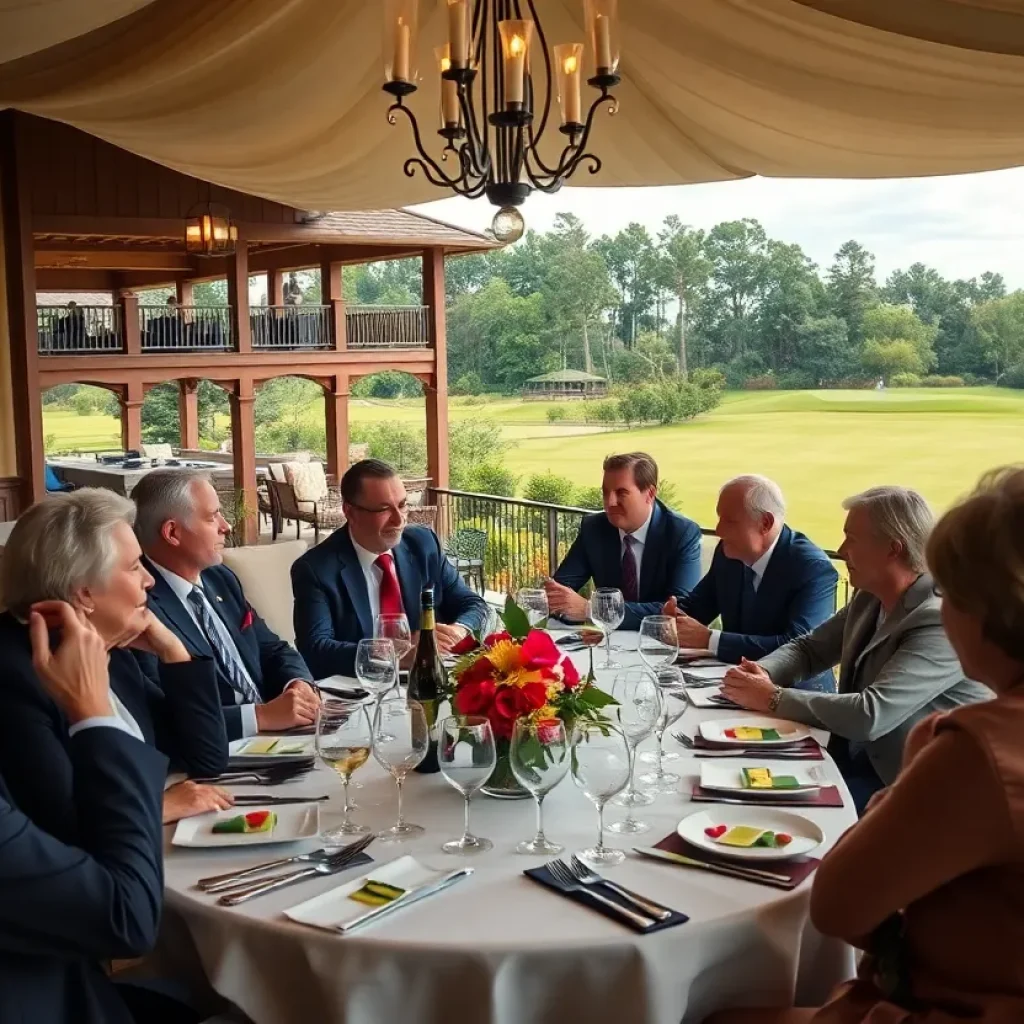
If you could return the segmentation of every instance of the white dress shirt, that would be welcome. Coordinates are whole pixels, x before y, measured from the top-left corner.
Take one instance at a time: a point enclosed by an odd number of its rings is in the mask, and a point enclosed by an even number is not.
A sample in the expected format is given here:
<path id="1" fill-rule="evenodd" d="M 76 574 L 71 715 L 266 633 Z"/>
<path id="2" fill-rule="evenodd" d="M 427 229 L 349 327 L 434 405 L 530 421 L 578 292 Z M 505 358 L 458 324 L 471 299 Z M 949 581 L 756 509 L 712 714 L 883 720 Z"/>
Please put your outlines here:
<path id="1" fill-rule="evenodd" d="M 631 534 L 633 540 L 632 549 L 636 567 L 636 575 L 638 590 L 641 573 L 641 566 L 646 543 L 646 539 L 653 514 L 653 504 L 651 510 L 643 525 Z M 626 552 L 626 544 L 625 539 L 628 533 L 620 528 L 618 531 L 620 536 L 620 563 Z"/>
<path id="2" fill-rule="evenodd" d="M 193 589 L 193 584 L 156 562 L 152 562 L 186 610 L 189 616 L 196 625 L 201 635 L 206 635 L 189 600 L 189 596 Z M 228 651 L 233 651 L 238 665 L 243 675 L 252 683 L 251 677 L 232 637 L 219 613 L 206 596 L 200 579 L 196 585 L 208 606 L 212 619 L 221 641 Z M 249 737 L 257 735 L 259 731 L 255 704 L 243 703 L 244 699 L 239 692 L 233 690 L 235 702 L 240 708 L 243 737 Z"/>
<path id="3" fill-rule="evenodd" d="M 777 536 L 765 553 L 750 566 L 753 576 L 752 584 L 755 594 L 758 591 L 765 572 L 778 542 Z M 721 631 L 712 629 L 708 644 L 708 648 L 712 654 L 717 655 L 721 635 Z"/>

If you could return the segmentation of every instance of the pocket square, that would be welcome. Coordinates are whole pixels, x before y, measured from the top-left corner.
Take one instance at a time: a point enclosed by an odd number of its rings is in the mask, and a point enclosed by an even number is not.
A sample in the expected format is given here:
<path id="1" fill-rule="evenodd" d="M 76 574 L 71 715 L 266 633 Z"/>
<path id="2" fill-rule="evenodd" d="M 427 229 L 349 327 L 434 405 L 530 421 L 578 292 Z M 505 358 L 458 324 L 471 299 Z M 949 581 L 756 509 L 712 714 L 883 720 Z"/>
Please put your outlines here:
<path id="1" fill-rule="evenodd" d="M 253 626 L 254 616 L 252 609 L 247 607 L 240 627 L 243 631 Z"/>

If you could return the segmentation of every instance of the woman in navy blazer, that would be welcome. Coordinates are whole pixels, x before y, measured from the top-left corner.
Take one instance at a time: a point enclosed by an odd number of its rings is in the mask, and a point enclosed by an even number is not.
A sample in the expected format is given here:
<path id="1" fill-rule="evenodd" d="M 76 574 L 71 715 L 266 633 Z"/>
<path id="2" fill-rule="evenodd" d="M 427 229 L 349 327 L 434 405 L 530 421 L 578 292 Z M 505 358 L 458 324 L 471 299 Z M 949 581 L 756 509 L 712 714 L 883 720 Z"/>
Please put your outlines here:
<path id="1" fill-rule="evenodd" d="M 181 643 L 146 607 L 146 591 L 153 581 L 140 562 L 141 552 L 132 530 L 134 505 L 113 493 L 95 488 L 52 496 L 27 511 L 18 521 L 5 549 L 1 592 L 11 611 L 0 615 L 0 648 L 6 656 L 0 671 L 0 772 L 16 805 L 49 834 L 74 843 L 80 834 L 74 795 L 76 780 L 69 742 L 77 730 L 43 688 L 33 662 L 31 642 L 25 619 L 38 602 L 64 601 L 90 622 L 108 644 L 111 711 L 136 738 L 163 751 L 174 767 L 196 776 L 219 775 L 227 765 L 228 747 L 212 659 L 192 659 Z M 231 796 L 218 788 L 185 783 L 165 791 L 163 816 L 167 821 L 231 805 Z M 152 672 L 143 671 L 130 646 L 155 656 Z"/>

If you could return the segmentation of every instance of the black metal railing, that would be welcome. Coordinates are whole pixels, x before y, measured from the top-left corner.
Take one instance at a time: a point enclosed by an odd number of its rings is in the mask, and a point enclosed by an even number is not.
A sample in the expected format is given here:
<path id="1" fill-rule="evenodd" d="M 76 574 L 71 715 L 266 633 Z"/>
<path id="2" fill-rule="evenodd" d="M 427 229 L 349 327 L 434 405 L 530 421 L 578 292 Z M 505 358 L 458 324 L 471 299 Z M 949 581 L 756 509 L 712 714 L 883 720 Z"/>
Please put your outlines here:
<path id="1" fill-rule="evenodd" d="M 421 306 L 348 306 L 345 310 L 348 347 L 361 349 L 376 348 L 420 348 L 429 346 L 428 308 Z"/>
<path id="2" fill-rule="evenodd" d="M 331 319 L 331 307 L 324 305 L 278 306 L 256 307 L 251 310 L 250 317 L 253 349 L 265 350 L 294 350 L 327 349 L 333 347 Z"/>
<path id="3" fill-rule="evenodd" d="M 500 593 L 513 593 L 520 588 L 537 586 L 544 577 L 553 575 L 578 533 L 583 518 L 594 510 L 456 490 L 434 488 L 431 492 L 438 507 L 437 530 L 443 541 L 447 541 L 461 529 L 479 529 L 487 534 L 483 574 L 486 589 Z M 849 601 L 851 590 L 845 567 L 837 552 L 825 549 L 825 553 L 836 566 L 840 577 L 836 595 L 836 609 L 844 607 Z M 702 528 L 706 547 L 704 563 L 710 564 L 710 555 L 717 540 L 714 530 Z"/>
<path id="4" fill-rule="evenodd" d="M 85 353 L 121 352 L 123 347 L 119 306 L 76 305 L 72 306 L 37 305 L 37 322 L 38 352 L 42 355 Z"/>
<path id="5" fill-rule="evenodd" d="M 138 306 L 142 352 L 162 351 L 223 351 L 232 349 L 231 308 L 227 306 L 162 306 Z"/>

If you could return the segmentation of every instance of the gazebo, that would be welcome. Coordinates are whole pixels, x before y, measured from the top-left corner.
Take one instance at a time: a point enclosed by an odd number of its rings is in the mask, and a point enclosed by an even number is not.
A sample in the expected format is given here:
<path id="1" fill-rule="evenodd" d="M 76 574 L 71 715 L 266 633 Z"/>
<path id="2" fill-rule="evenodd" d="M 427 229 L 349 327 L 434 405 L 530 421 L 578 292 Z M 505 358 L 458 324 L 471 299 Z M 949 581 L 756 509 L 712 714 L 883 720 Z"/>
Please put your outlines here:
<path id="1" fill-rule="evenodd" d="M 599 398 L 607 395 L 608 385 L 605 378 L 579 370 L 566 369 L 533 377 L 527 380 L 523 389 L 522 396 L 526 400 L 577 399 Z"/>

